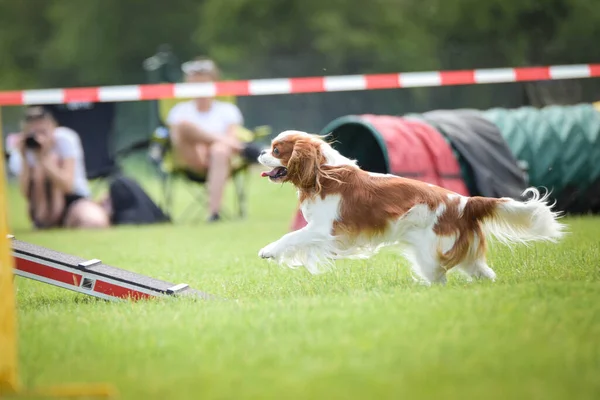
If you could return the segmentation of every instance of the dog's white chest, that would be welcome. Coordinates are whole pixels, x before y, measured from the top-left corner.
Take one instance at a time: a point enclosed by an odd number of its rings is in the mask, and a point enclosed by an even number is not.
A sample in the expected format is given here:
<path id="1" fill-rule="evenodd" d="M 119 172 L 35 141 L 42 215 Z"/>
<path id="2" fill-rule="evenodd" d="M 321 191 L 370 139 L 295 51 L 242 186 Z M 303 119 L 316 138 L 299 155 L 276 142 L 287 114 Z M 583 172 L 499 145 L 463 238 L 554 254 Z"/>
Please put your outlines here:
<path id="1" fill-rule="evenodd" d="M 339 209 L 341 201 L 341 195 L 327 195 L 324 199 L 318 198 L 303 201 L 300 208 L 304 217 L 307 222 L 319 227 L 330 232 L 333 227 L 333 222 L 339 218 Z"/>

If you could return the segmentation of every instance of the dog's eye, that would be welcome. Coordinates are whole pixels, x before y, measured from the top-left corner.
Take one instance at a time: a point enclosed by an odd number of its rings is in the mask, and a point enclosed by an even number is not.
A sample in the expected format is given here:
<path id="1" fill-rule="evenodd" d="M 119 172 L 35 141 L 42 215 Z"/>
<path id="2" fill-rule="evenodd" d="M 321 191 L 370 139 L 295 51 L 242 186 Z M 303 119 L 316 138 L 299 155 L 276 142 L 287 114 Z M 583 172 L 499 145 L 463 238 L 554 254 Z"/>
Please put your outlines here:
<path id="1" fill-rule="evenodd" d="M 279 154 L 279 152 L 278 148 L 274 148 L 273 150 L 273 154 L 276 156 L 280 155 Z"/>

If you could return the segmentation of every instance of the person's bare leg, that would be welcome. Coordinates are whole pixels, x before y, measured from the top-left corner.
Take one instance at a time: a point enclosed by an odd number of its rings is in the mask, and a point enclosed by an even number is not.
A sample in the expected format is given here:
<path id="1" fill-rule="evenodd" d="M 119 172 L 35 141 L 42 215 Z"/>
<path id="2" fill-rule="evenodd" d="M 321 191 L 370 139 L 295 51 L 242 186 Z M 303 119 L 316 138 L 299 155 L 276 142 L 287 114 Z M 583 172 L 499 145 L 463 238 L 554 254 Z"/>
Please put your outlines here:
<path id="1" fill-rule="evenodd" d="M 195 142 L 185 135 L 188 129 L 183 129 L 187 124 L 181 123 L 183 124 L 174 125 L 172 129 L 171 139 L 171 143 L 173 147 L 176 164 L 184 167 L 198 173 L 202 173 L 207 169 L 209 156 L 208 153 L 208 145 L 203 142 Z"/>
<path id="2" fill-rule="evenodd" d="M 50 221 L 51 226 L 56 226 L 60 225 L 61 221 L 61 217 L 63 216 L 65 205 L 65 193 L 57 185 L 51 184 L 50 193 L 51 198 L 50 202 L 51 206 L 50 213 Z M 57 155 L 52 155 L 52 162 L 59 166 L 61 162 Z"/>
<path id="3" fill-rule="evenodd" d="M 229 176 L 231 151 L 229 147 L 219 143 L 215 143 L 210 148 L 210 162 L 208 170 L 207 185 L 209 193 L 209 209 L 211 216 L 218 214 L 220 210 L 224 191 L 227 180 Z"/>
<path id="4" fill-rule="evenodd" d="M 184 122 L 171 126 L 171 136 L 177 141 L 192 143 L 201 143 L 209 145 L 220 143 L 227 145 L 234 151 L 240 151 L 244 148 L 238 141 L 233 138 L 216 136 L 199 128 L 193 124 Z"/>
<path id="5" fill-rule="evenodd" d="M 58 188 L 54 185 L 52 185 L 51 192 L 52 199 L 51 200 L 50 219 L 49 223 L 53 226 L 59 226 L 61 221 L 60 221 L 64 211 L 65 205 L 65 196 L 63 191 Z"/>
<path id="6" fill-rule="evenodd" d="M 110 220 L 107 212 L 99 204 L 87 199 L 81 199 L 73 203 L 68 212 L 65 219 L 65 226 L 68 228 L 95 229 L 106 228 L 110 226 Z"/>
<path id="7" fill-rule="evenodd" d="M 203 173 L 208 169 L 210 156 L 209 153 L 209 146 L 202 144 L 196 144 L 190 146 L 185 150 L 188 155 L 188 160 L 187 164 L 190 169 L 199 174 Z"/>
<path id="8" fill-rule="evenodd" d="M 49 218 L 50 210 L 46 187 L 46 178 L 40 167 L 32 167 L 32 183 L 29 198 L 29 205 L 32 211 L 32 219 L 42 226 L 46 225 Z"/>

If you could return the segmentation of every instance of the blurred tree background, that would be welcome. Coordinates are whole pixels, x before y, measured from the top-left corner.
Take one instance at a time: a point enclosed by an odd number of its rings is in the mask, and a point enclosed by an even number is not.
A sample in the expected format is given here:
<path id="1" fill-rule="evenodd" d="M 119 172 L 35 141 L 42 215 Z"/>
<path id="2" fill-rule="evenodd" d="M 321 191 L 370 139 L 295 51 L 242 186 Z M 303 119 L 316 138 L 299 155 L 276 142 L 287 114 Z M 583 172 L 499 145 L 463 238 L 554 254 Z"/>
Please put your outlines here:
<path id="1" fill-rule="evenodd" d="M 219 63 L 226 79 L 241 79 L 373 73 L 600 62 L 600 6 L 597 0 L 368 0 L 165 0 L 0 0 L 0 90 L 56 87 L 134 84 L 147 82 L 148 78 L 142 66 L 143 61 L 154 54 L 161 44 L 169 44 L 181 61 L 201 54 L 211 56 Z M 401 114 L 440 108 L 472 107 L 476 108 L 513 107 L 539 102 L 580 102 L 600 99 L 598 79 L 532 84 L 510 84 L 251 97 L 238 99 L 248 125 L 269 124 L 276 130 L 290 128 L 319 130 L 334 117 L 353 113 Z M 122 104 L 120 114 L 120 129 L 129 137 L 147 134 L 147 104 Z"/>

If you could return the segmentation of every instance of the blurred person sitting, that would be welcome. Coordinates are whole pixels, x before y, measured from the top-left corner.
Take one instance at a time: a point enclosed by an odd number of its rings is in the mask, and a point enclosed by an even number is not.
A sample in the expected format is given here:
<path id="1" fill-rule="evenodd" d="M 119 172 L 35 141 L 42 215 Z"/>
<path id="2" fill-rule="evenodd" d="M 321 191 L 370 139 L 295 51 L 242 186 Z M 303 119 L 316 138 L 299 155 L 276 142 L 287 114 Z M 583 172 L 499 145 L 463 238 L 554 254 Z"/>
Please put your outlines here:
<path id="1" fill-rule="evenodd" d="M 83 148 L 78 134 L 70 128 L 59 126 L 50 112 L 43 107 L 27 107 L 22 125 L 22 130 L 15 139 L 9 162 L 9 168 L 14 175 L 18 177 L 21 193 L 27 199 L 30 219 L 36 228 L 45 229 L 58 227 L 77 228 L 104 228 L 110 225 L 108 214 L 100 205 L 89 199 L 90 193 L 86 173 Z"/>
<path id="2" fill-rule="evenodd" d="M 234 104 L 218 100 L 208 95 L 179 103 L 170 110 L 166 122 L 170 130 L 170 139 L 176 164 L 198 174 L 207 174 L 207 186 L 209 197 L 209 222 L 218 221 L 225 186 L 231 171 L 231 157 L 238 154 L 253 163 L 257 162 L 260 149 L 252 143 L 242 143 L 237 138 L 237 131 L 243 124 L 243 116 L 238 107 Z M 185 75 L 185 81 L 189 83 L 205 83 L 217 81 L 219 77 L 219 71 L 214 61 L 206 58 L 198 58 L 182 64 L 182 69 Z"/>

